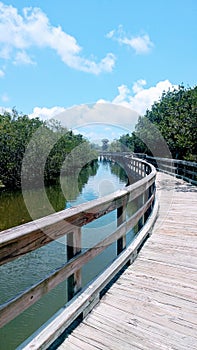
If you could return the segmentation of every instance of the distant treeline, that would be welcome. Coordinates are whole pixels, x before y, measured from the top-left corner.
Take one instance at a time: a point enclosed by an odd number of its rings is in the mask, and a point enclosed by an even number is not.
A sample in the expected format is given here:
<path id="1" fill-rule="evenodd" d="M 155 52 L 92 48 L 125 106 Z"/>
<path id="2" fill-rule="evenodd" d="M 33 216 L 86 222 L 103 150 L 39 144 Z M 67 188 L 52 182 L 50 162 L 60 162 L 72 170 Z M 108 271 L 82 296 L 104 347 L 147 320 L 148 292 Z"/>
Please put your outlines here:
<path id="1" fill-rule="evenodd" d="M 27 115 L 20 115 L 14 108 L 11 114 L 7 112 L 0 115 L 0 181 L 6 188 L 21 188 L 22 183 L 27 187 L 34 187 L 42 185 L 42 181 L 46 184 L 51 184 L 57 181 L 62 171 L 67 174 L 74 172 L 77 168 L 81 168 L 89 162 L 97 157 L 96 151 L 92 149 L 90 144 L 82 135 L 78 134 L 77 135 L 63 127 L 56 120 L 43 121 L 38 118 L 34 118 L 30 119 Z"/>
<path id="2" fill-rule="evenodd" d="M 131 150 L 137 153 L 145 153 L 149 155 L 165 157 L 166 156 L 163 145 L 165 141 L 173 158 L 178 159 L 182 159 L 192 161 L 197 161 L 197 86 L 193 88 L 186 88 L 182 85 L 172 91 L 164 92 L 159 102 L 155 102 L 150 110 L 147 110 L 144 116 L 140 116 L 134 132 L 131 134 L 122 135 L 119 140 L 113 142 L 110 146 L 110 150 Z"/>
<path id="3" fill-rule="evenodd" d="M 34 187 L 39 186 L 43 180 L 45 184 L 51 184 L 57 181 L 61 174 L 71 174 L 81 169 L 88 163 L 97 157 L 97 153 L 93 144 L 92 146 L 81 134 L 76 135 L 71 131 L 61 126 L 59 122 L 52 120 L 47 122 L 36 118 L 30 118 L 26 115 L 21 115 L 14 108 L 12 113 L 5 112 L 4 114 L 0 114 L 0 185 L 2 184 L 8 188 L 21 188 L 22 182 L 25 187 Z M 144 116 L 140 116 L 136 125 L 134 133 L 122 135 L 119 140 L 113 142 L 108 146 L 111 151 L 126 151 L 130 150 L 136 153 L 144 153 L 155 156 L 168 157 L 169 153 L 163 145 L 167 145 L 172 157 L 176 159 L 183 159 L 197 162 L 197 86 L 193 88 L 186 88 L 182 85 L 172 91 L 164 92 L 159 102 L 155 102 L 150 110 L 147 110 Z"/>

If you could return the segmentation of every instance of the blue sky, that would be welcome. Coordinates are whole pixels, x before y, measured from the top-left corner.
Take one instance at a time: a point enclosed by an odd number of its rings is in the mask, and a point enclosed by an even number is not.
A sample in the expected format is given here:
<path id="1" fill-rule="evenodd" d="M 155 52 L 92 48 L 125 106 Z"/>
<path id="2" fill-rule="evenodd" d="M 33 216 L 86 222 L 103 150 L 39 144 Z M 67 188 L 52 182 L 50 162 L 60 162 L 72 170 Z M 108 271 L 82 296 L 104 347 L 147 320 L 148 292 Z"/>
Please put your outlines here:
<path id="1" fill-rule="evenodd" d="M 196 66 L 197 4 L 196 0 L 169 0 L 163 1 L 147 0 L 61 0 L 51 1 L 5 0 L 0 2 L 0 106 L 4 108 L 11 108 L 15 106 L 18 111 L 33 116 L 39 116 L 47 119 L 56 116 L 61 112 L 66 112 L 65 125 L 74 129 L 79 125 L 83 127 L 87 123 L 108 123 L 117 127 L 117 124 L 131 130 L 137 119 L 130 117 L 128 112 L 124 113 L 127 109 L 143 114 L 161 95 L 162 91 L 182 83 L 186 86 L 192 86 L 196 85 L 197 70 Z M 103 110 L 107 107 L 104 119 L 97 114 L 88 113 L 92 108 L 92 104 L 96 104 L 94 110 Z M 121 106 L 124 110 L 114 117 L 114 106 Z M 89 131 L 94 132 L 96 125 Z M 113 109 L 109 113 L 109 104 Z M 78 108 L 79 104 L 85 107 Z M 106 135 L 103 131 L 102 138 Z"/>

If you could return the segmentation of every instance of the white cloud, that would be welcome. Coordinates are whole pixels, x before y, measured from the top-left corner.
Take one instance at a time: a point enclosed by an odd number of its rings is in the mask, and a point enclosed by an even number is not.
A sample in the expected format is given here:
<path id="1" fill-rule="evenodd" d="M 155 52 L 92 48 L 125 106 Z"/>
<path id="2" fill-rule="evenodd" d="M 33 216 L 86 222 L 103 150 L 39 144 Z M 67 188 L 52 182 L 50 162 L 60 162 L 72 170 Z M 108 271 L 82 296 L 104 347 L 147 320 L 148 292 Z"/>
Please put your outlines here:
<path id="1" fill-rule="evenodd" d="M 18 52 L 17 52 L 13 63 L 17 65 L 20 64 L 35 64 L 35 63 L 28 54 L 24 51 L 20 51 Z"/>
<path id="2" fill-rule="evenodd" d="M 155 86 L 149 88 L 145 88 L 146 82 L 144 79 L 140 79 L 133 84 L 132 89 L 129 89 L 126 85 L 122 85 L 117 88 L 119 93 L 112 101 L 108 101 L 101 99 L 94 104 L 87 104 L 75 106 L 68 108 L 60 107 L 56 106 L 51 108 L 41 107 L 35 107 L 30 117 L 38 117 L 44 119 L 44 120 L 52 118 L 58 119 L 65 127 L 74 129 L 91 123 L 96 125 L 97 123 L 105 125 L 107 124 L 125 128 L 131 131 L 133 130 L 139 115 L 144 115 L 147 109 L 150 109 L 154 102 L 159 100 L 164 90 L 165 91 L 172 90 L 178 86 L 174 85 L 168 80 L 158 82 Z"/>
<path id="3" fill-rule="evenodd" d="M 8 6 L 0 2 L 0 42 L 1 46 L 0 53 L 0 57 L 4 59 L 10 59 L 15 63 L 31 64 L 34 63 L 29 55 L 28 51 L 34 47 L 42 49 L 47 48 L 53 49 L 60 57 L 63 62 L 70 67 L 78 70 L 95 74 L 98 74 L 102 72 L 111 72 L 115 64 L 115 57 L 112 53 L 108 53 L 99 63 L 91 59 L 84 58 L 81 53 L 82 49 L 79 45 L 74 37 L 64 32 L 60 26 L 56 27 L 52 25 L 44 12 L 38 8 L 25 8 L 22 10 L 22 14 L 19 14 L 17 9 L 10 5 Z"/>
<path id="4" fill-rule="evenodd" d="M 136 54 L 144 54 L 149 52 L 153 46 L 153 44 L 150 39 L 148 35 L 142 35 L 144 36 L 139 36 L 131 38 L 124 37 L 119 39 L 119 42 L 125 44 L 129 46 L 135 50 Z"/>
<path id="5" fill-rule="evenodd" d="M 122 85 L 118 87 L 119 94 L 113 101 L 113 103 L 118 104 L 120 104 L 124 102 L 127 98 L 127 97 L 130 92 L 130 91 L 126 85 Z"/>
<path id="6" fill-rule="evenodd" d="M 118 95 L 114 98 L 112 102 L 100 100 L 94 104 L 87 105 L 87 104 L 75 106 L 68 108 L 57 106 L 51 108 L 41 107 L 35 107 L 30 117 L 38 117 L 45 120 L 54 118 L 60 121 L 63 126 L 73 130 L 73 132 L 82 134 L 93 142 L 100 144 L 103 138 L 113 139 L 117 139 L 124 134 L 133 131 L 137 122 L 139 115 L 144 115 L 147 109 L 150 109 L 154 102 L 159 100 L 164 90 L 165 91 L 172 90 L 178 87 L 167 80 L 158 82 L 155 86 L 145 88 L 146 81 L 143 78 L 133 83 L 131 90 L 125 85 L 118 86 Z M 6 102 L 8 101 L 9 97 L 5 93 L 1 98 Z M 2 113 L 6 110 L 11 112 L 11 109 L 0 107 L 0 113 Z"/>
<path id="7" fill-rule="evenodd" d="M 123 44 L 128 46 L 132 48 L 135 52 L 137 54 L 144 54 L 148 53 L 152 49 L 154 45 L 150 38 L 148 34 L 141 35 L 135 36 L 128 36 L 124 31 L 122 26 L 120 25 L 118 28 L 118 30 L 113 30 L 106 34 L 106 36 L 107 38 L 116 40 L 119 44 Z"/>
<path id="8" fill-rule="evenodd" d="M 63 107 L 55 106 L 51 108 L 43 107 L 35 107 L 33 110 L 33 114 L 32 112 L 29 116 L 30 118 L 34 118 L 39 117 L 41 119 L 45 120 L 53 118 L 59 114 L 65 111 L 66 109 Z"/>
<path id="9" fill-rule="evenodd" d="M 4 77 L 5 73 L 4 71 L 0 69 L 0 78 Z"/>
<path id="10" fill-rule="evenodd" d="M 110 39 L 111 38 L 114 36 L 115 32 L 115 30 L 112 30 L 106 34 L 106 38 Z"/>
<path id="11" fill-rule="evenodd" d="M 133 84 L 132 90 L 134 94 L 134 96 L 131 92 L 125 85 L 118 88 L 119 94 L 112 102 L 113 103 L 117 103 L 123 106 L 131 109 L 136 111 L 141 115 L 145 114 L 146 110 L 151 108 L 154 102 L 158 101 L 160 98 L 164 90 L 165 91 L 172 90 L 178 86 L 174 85 L 168 80 L 158 82 L 155 86 L 149 88 L 145 88 L 142 86 L 146 85 L 146 81 L 143 79 L 139 80 Z"/>
<path id="12" fill-rule="evenodd" d="M 105 101 L 106 102 L 99 102 L 94 104 L 88 105 L 81 105 L 70 108 L 55 107 L 51 108 L 40 108 L 38 107 L 34 108 L 33 112 L 29 117 L 39 117 L 43 119 L 47 119 L 54 118 L 60 121 L 63 126 L 74 129 L 81 127 L 85 125 L 94 124 L 111 125 L 119 127 L 123 127 L 130 130 L 133 129 L 136 122 L 138 118 L 138 113 L 132 110 L 121 105 L 119 105 Z"/>
<path id="13" fill-rule="evenodd" d="M 140 79 L 136 81 L 133 85 L 132 89 L 135 94 L 141 91 L 142 89 L 143 91 L 143 86 L 147 85 L 146 84 L 146 80 L 142 79 Z"/>

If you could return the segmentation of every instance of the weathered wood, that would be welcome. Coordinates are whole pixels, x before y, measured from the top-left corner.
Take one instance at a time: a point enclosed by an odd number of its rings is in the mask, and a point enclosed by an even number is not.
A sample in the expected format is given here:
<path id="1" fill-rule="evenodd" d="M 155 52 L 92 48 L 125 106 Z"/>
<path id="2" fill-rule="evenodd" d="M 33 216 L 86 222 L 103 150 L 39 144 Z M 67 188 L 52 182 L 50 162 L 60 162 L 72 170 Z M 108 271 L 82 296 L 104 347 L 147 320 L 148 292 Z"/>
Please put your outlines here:
<path id="1" fill-rule="evenodd" d="M 181 160 L 164 158 L 154 157 L 149 156 L 145 155 L 141 155 L 142 158 L 145 159 L 154 165 L 157 169 L 158 170 L 162 171 L 168 174 L 175 175 L 180 178 L 195 185 L 197 185 L 197 163 L 195 162 Z"/>
<path id="2" fill-rule="evenodd" d="M 80 206 L 61 211 L 48 216 L 23 225 L 0 232 L 0 265 L 13 260 L 20 256 L 39 248 L 67 234 L 77 227 L 81 227 L 106 214 L 122 206 L 125 202 L 129 202 L 137 197 L 147 189 L 155 180 L 156 174 L 154 168 L 148 176 L 129 186 L 112 194 L 106 196 L 80 205 Z"/>
<path id="3" fill-rule="evenodd" d="M 99 347 L 103 349 L 136 349 L 144 350 L 151 349 L 158 350 L 162 349 L 167 350 L 171 349 L 182 350 L 188 349 L 196 350 L 197 338 L 197 262 L 196 258 L 197 240 L 197 227 L 196 223 L 197 211 L 197 189 L 184 183 L 184 192 L 178 191 L 183 184 L 183 180 L 176 180 L 176 188 L 170 185 L 170 176 L 160 173 L 157 180 L 158 188 L 158 194 L 165 194 L 159 196 L 162 210 L 160 212 L 151 236 L 133 264 L 126 270 L 94 309 L 63 343 L 58 349 L 69 349 L 69 344 L 76 344 L 80 338 L 80 348 L 84 350 L 88 341 L 95 350 Z M 170 198 L 170 208 L 164 203 Z M 167 216 L 166 209 L 170 209 Z M 162 185 L 166 182 L 166 188 Z"/>
<path id="4" fill-rule="evenodd" d="M 75 235 L 70 236 L 70 244 L 75 244 L 75 254 L 64 266 L 57 269 L 47 277 L 40 281 L 38 283 L 31 287 L 21 294 L 0 306 L 0 328 L 21 313 L 40 299 L 43 295 L 47 293 L 67 278 L 73 277 L 67 282 L 71 284 L 68 289 L 71 298 L 81 287 L 81 275 L 80 270 L 82 266 L 105 250 L 110 245 L 122 237 L 137 223 L 139 219 L 151 204 L 154 198 L 153 197 L 127 221 L 117 228 L 117 230 L 94 246 L 88 250 L 80 253 L 80 230 L 79 230 L 77 239 Z"/>
<path id="5" fill-rule="evenodd" d="M 119 226 L 123 223 L 125 222 L 126 218 L 126 209 L 127 205 L 126 200 L 121 207 L 117 208 L 117 226 Z M 126 232 L 124 235 L 117 240 L 117 255 L 118 255 L 125 249 L 126 245 Z"/>
<path id="6" fill-rule="evenodd" d="M 84 312 L 84 315 L 86 315 L 86 308 L 89 308 L 92 301 L 92 296 L 98 295 L 102 290 L 112 279 L 123 266 L 129 261 L 134 261 L 133 257 L 137 257 L 137 252 L 150 232 L 154 222 L 155 222 L 158 210 L 158 203 L 156 202 L 152 213 L 146 224 L 126 250 L 124 250 L 110 266 L 98 277 L 85 290 L 80 292 L 67 307 L 63 309 L 61 313 L 59 313 L 55 319 L 43 329 L 41 331 L 28 345 L 24 347 L 24 350 L 31 349 L 47 349 L 48 347 L 80 314 Z M 121 229 L 118 227 L 117 232 Z"/>
<path id="7" fill-rule="evenodd" d="M 95 333 L 95 328 L 103 324 L 103 331 L 107 333 L 108 338 L 102 341 L 103 349 L 110 347 L 114 349 L 129 349 L 134 346 L 141 349 L 151 344 L 151 349 L 168 349 L 176 346 L 178 339 L 184 340 L 179 349 L 185 349 L 186 343 L 192 350 L 196 340 L 193 330 L 196 319 L 197 300 L 195 292 L 197 288 L 195 274 L 197 261 L 193 253 L 197 241 L 193 240 L 193 244 L 186 240 L 195 237 L 196 231 L 194 227 L 195 219 L 188 221 L 195 212 L 196 198 L 194 193 L 188 194 L 184 186 L 184 193 L 189 204 L 193 203 L 189 211 L 185 212 L 186 202 L 181 203 L 183 196 L 177 191 L 175 201 L 169 193 L 176 190 L 173 183 L 164 177 L 159 175 L 163 182 L 162 187 L 158 189 L 158 193 L 167 186 L 167 192 L 160 196 L 161 204 L 160 216 L 154 230 L 160 230 L 156 240 L 149 239 L 147 246 L 149 248 L 142 251 L 135 270 L 127 269 L 121 282 L 113 286 L 115 293 L 111 298 L 111 291 L 107 292 L 110 297 L 109 302 L 105 303 L 100 317 L 96 319 L 93 327 L 88 322 L 84 321 L 86 329 L 82 334 L 75 331 L 70 343 L 74 346 L 80 342 L 80 348 L 84 343 L 86 350 L 90 331 Z M 81 286 L 80 270 L 83 265 L 101 252 L 115 240 L 121 240 L 121 252 L 124 248 L 126 234 L 152 206 L 155 197 L 154 190 L 155 173 L 152 167 L 134 158 L 129 167 L 142 176 L 150 172 L 148 176 L 123 190 L 116 193 L 80 206 L 80 208 L 73 208 L 36 221 L 33 226 L 29 223 L 11 231 L 7 230 L 8 237 L 4 235 L 6 231 L 0 234 L 0 251 L 3 252 L 2 263 L 13 259 L 64 235 L 67 235 L 68 251 L 68 263 L 18 297 L 4 304 L 1 311 L 1 321 L 3 325 L 31 305 L 47 292 L 67 278 L 72 276 L 72 295 L 79 291 Z M 99 301 L 100 292 L 126 263 L 134 261 L 150 233 L 150 229 L 156 216 L 157 204 L 151 216 L 133 243 L 124 251 L 120 255 L 115 262 L 86 289 L 78 293 L 77 297 L 64 309 L 57 316 L 27 347 L 28 349 L 32 347 L 38 349 L 46 348 L 82 313 L 84 317 Z M 81 253 L 81 240 L 80 227 L 115 209 L 118 211 L 117 230 L 108 237 L 87 251 Z M 125 210 L 127 203 L 143 194 L 144 196 L 144 205 L 125 223 Z M 134 311 L 134 321 L 130 323 L 131 329 L 126 331 L 116 322 L 120 320 L 120 312 L 127 317 Z M 109 331 L 108 323 L 104 322 L 106 311 L 110 306 L 110 319 L 116 327 Z M 176 312 L 180 308 L 191 312 L 173 320 L 172 311 Z M 172 340 L 167 345 L 161 340 L 169 329 Z M 90 347 L 96 347 L 97 342 L 101 341 L 100 333 L 96 332 L 96 339 L 92 340 Z M 136 322 L 140 324 L 140 328 L 145 335 L 139 335 L 139 329 L 132 329 Z M 152 268 L 149 272 L 143 264 L 144 260 Z M 168 296 L 169 302 L 164 302 L 163 295 Z M 167 166 L 173 169 L 172 159 Z M 185 172 L 189 169 L 187 164 L 182 164 L 185 168 Z M 181 304 L 176 302 L 176 298 L 183 300 Z M 11 250 L 6 256 L 6 250 L 9 246 Z M 150 300 L 150 296 L 155 295 L 155 300 Z M 167 237 L 167 242 L 163 241 L 165 233 Z M 187 278 L 187 273 L 191 273 L 191 278 Z M 188 190 L 195 191 L 192 186 Z M 121 337 L 117 336 L 121 329 Z M 180 235 L 185 237 L 183 242 Z M 175 337 L 173 332 L 179 335 Z M 189 334 L 190 340 L 186 339 Z M 185 233 L 189 228 L 189 233 Z M 166 264 L 166 259 L 170 261 Z"/>
<path id="8" fill-rule="evenodd" d="M 68 261 L 72 259 L 74 257 L 81 252 L 81 228 L 77 228 L 72 232 L 70 232 L 67 236 L 67 255 Z M 67 285 L 68 287 L 68 300 L 72 299 L 72 298 L 81 288 L 81 283 L 82 279 L 81 274 L 81 269 L 77 269 L 71 276 L 69 276 Z"/>

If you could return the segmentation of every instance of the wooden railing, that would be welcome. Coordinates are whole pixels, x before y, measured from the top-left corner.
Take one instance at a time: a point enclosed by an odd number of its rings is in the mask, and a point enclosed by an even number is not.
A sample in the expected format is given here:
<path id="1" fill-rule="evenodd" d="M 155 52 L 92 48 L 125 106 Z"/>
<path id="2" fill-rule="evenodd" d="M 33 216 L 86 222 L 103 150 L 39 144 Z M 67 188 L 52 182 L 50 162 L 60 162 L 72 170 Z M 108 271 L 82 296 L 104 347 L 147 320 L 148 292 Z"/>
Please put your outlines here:
<path id="1" fill-rule="evenodd" d="M 133 153 L 129 152 L 114 152 L 102 151 L 104 152 L 100 152 L 100 157 L 103 157 L 104 159 L 113 160 L 120 164 L 119 165 L 123 167 L 128 176 L 129 180 L 133 181 L 133 179 L 138 180 L 144 177 L 150 173 L 151 169 L 148 165 L 148 163 L 142 162 L 136 157 L 133 156 Z"/>
<path id="2" fill-rule="evenodd" d="M 152 157 L 145 154 L 135 154 L 134 156 L 145 160 L 153 165 L 157 170 L 162 171 L 164 172 L 182 179 L 195 185 L 197 185 L 197 163 L 195 162 L 188 161 L 175 159 Z"/>
<path id="3" fill-rule="evenodd" d="M 78 206 L 51 215 L 17 227 L 0 232 L 0 265 L 4 264 L 45 245 L 63 236 L 67 236 L 67 262 L 62 266 L 54 271 L 45 278 L 10 300 L 3 304 L 0 309 L 0 327 L 6 324 L 32 305 L 36 302 L 45 294 L 67 279 L 69 280 L 68 287 L 68 293 L 70 301 L 66 306 L 50 324 L 36 337 L 30 342 L 34 349 L 47 348 L 80 314 L 84 317 L 100 298 L 103 289 L 112 279 L 124 265 L 134 260 L 144 242 L 150 234 L 150 229 L 156 217 L 157 207 L 155 204 L 155 182 L 156 172 L 153 166 L 144 161 L 133 158 L 125 158 L 129 168 L 139 176 L 140 174 L 141 179 L 135 183 L 102 198 L 91 201 Z M 107 237 L 89 249 L 82 250 L 81 243 L 81 228 L 85 225 L 117 209 L 117 229 Z M 81 270 L 84 265 L 107 248 L 112 242 L 117 242 L 117 258 L 105 271 L 87 286 L 81 289 Z M 137 224 L 141 229 L 132 243 L 126 248 L 126 234 Z M 137 199 L 139 205 L 135 213 L 130 217 L 126 216 L 126 210 L 128 203 Z"/>

